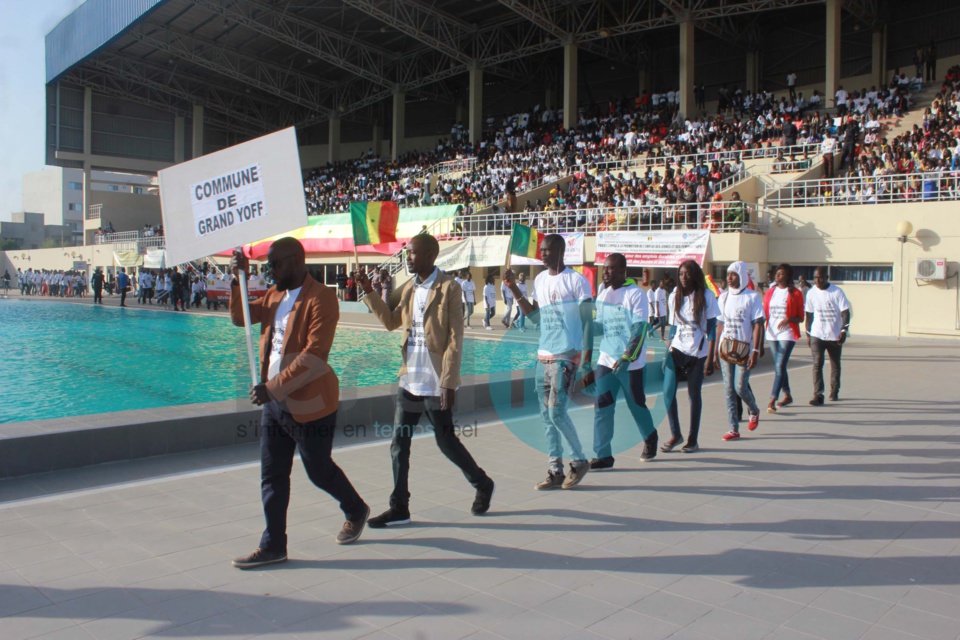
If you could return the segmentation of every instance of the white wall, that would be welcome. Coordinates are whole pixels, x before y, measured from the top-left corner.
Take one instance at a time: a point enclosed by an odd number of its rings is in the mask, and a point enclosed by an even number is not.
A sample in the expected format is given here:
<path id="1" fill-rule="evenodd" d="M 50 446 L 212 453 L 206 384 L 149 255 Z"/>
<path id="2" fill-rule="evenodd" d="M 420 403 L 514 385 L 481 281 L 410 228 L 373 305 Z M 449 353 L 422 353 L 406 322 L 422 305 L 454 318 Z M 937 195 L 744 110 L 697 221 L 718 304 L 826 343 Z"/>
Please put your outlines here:
<path id="1" fill-rule="evenodd" d="M 82 183 L 82 171 L 78 169 L 65 169 L 58 167 L 47 167 L 43 170 L 26 174 L 22 177 L 22 210 L 44 214 L 46 224 L 60 225 L 67 223 L 76 223 L 82 228 L 83 213 L 82 209 L 83 193 L 82 189 L 76 190 L 69 189 L 69 182 Z M 69 209 L 70 203 L 80 207 L 73 211 Z"/>

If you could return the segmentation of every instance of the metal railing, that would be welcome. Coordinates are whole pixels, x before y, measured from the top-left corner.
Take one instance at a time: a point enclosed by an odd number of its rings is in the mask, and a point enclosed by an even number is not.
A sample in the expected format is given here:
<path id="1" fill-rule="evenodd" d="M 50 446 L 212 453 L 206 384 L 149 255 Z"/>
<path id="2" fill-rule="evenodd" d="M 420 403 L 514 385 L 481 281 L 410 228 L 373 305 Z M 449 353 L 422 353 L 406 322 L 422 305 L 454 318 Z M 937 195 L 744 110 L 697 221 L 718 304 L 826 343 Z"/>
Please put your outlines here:
<path id="1" fill-rule="evenodd" d="M 87 209 L 86 220 L 97 220 L 101 218 L 102 204 L 96 204 L 92 205 L 89 205 Z"/>
<path id="2" fill-rule="evenodd" d="M 762 161 L 752 166 L 750 170 L 750 175 L 755 175 L 761 173 L 773 175 L 787 173 L 796 173 L 806 171 L 822 161 L 822 156 L 817 156 L 791 160 L 786 158 L 781 158 L 771 161 Z"/>
<path id="3" fill-rule="evenodd" d="M 488 214 L 463 216 L 455 219 L 450 237 L 509 235 L 514 223 L 534 226 L 542 233 L 583 232 L 590 235 L 605 231 L 659 231 L 693 229 L 708 230 L 719 233 L 736 232 L 764 235 L 768 232 L 771 213 L 768 207 L 741 202 L 713 201 L 705 203 L 653 204 L 636 206 L 580 209 L 552 211 Z"/>
<path id="4" fill-rule="evenodd" d="M 99 245 L 102 244 L 120 244 L 133 243 L 137 242 L 139 235 L 139 231 L 129 231 L 127 232 L 97 233 L 94 237 L 94 243 Z"/>
<path id="5" fill-rule="evenodd" d="M 438 163 L 429 170 L 435 175 L 440 176 L 452 173 L 472 171 L 476 167 L 477 161 L 477 157 L 467 157 Z"/>
<path id="6" fill-rule="evenodd" d="M 801 207 L 874 204 L 910 203 L 960 200 L 960 172 L 927 172 L 923 173 L 895 174 L 875 176 L 851 176 L 840 178 L 795 181 L 784 185 L 765 185 L 764 200 L 766 205 L 774 207 Z"/>

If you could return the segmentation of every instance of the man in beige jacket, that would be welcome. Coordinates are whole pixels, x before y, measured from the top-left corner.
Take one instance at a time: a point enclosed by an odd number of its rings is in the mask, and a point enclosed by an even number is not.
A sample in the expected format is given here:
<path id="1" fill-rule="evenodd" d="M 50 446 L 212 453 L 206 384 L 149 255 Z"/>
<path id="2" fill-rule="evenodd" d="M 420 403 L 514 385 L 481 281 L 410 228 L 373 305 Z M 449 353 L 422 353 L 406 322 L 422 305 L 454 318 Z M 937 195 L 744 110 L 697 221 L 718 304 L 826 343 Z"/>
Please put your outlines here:
<path id="1" fill-rule="evenodd" d="M 407 246 L 407 266 L 416 277 L 402 294 L 399 305 L 392 312 L 381 298 L 371 294 L 373 287 L 365 274 L 358 275 L 358 283 L 367 295 L 362 299 L 388 331 L 403 327 L 407 334 L 402 347 L 404 361 L 399 372 L 399 385 L 391 451 L 395 485 L 388 511 L 367 521 L 372 529 L 410 523 L 408 479 L 412 436 L 424 411 L 432 425 L 438 446 L 447 458 L 459 467 L 477 492 L 471 511 L 475 516 L 488 512 L 495 484 L 477 464 L 456 434 L 453 419 L 456 390 L 459 386 L 463 339 L 462 290 L 455 280 L 435 267 L 440 245 L 433 236 L 421 234 L 414 237 Z"/>

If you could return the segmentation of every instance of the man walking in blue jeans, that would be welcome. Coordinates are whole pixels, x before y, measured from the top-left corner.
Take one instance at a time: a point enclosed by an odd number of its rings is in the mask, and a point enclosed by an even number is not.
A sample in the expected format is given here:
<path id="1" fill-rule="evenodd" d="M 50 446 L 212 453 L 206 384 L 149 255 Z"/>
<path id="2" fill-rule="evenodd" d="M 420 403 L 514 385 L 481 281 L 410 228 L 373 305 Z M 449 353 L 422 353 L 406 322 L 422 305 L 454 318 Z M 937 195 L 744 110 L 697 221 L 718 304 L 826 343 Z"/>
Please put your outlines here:
<path id="1" fill-rule="evenodd" d="M 622 388 L 625 392 L 627 405 L 644 440 L 644 447 L 640 459 L 644 463 L 656 458 L 658 437 L 651 415 L 646 406 L 644 387 L 644 368 L 646 360 L 645 339 L 649 330 L 647 321 L 647 296 L 634 280 L 626 278 L 627 264 L 624 254 L 612 253 L 604 261 L 602 279 L 604 287 L 597 299 L 596 326 L 602 333 L 597 371 L 585 374 L 583 383 L 586 387 L 596 380 L 597 390 L 594 433 L 594 447 L 597 457 L 590 462 L 591 471 L 611 469 L 615 463 L 611 446 L 614 433 L 614 421 L 617 398 Z M 592 361 L 592 330 L 588 338 L 589 351 L 583 356 L 586 362 Z"/>
<path id="2" fill-rule="evenodd" d="M 731 429 L 721 438 L 726 441 L 740 439 L 737 405 L 738 396 L 747 405 L 749 412 L 748 430 L 753 431 L 758 427 L 760 411 L 749 383 L 750 372 L 757 364 L 762 343 L 764 318 L 762 299 L 756 291 L 747 287 L 749 277 L 746 263 L 739 261 L 729 265 L 727 273 L 727 289 L 718 300 L 720 315 L 718 319 L 718 356 L 724 383 L 728 419 Z M 750 353 L 746 364 L 735 364 L 719 357 L 724 339 L 749 344 Z"/>
<path id="3" fill-rule="evenodd" d="M 563 259 L 566 243 L 560 234 L 552 234 L 544 237 L 540 245 L 542 260 L 547 269 L 539 274 L 533 283 L 533 304 L 521 296 L 514 273 L 508 268 L 503 272 L 503 281 L 510 289 L 526 315 L 531 317 L 540 327 L 540 339 L 537 353 L 536 388 L 549 449 L 547 478 L 536 485 L 536 490 L 569 489 L 579 484 L 590 469 L 573 422 L 569 416 L 567 406 L 584 345 L 585 330 L 592 321 L 593 308 L 591 286 L 583 275 L 564 265 Z M 570 445 L 572 459 L 569 472 L 565 475 L 563 465 L 563 439 Z"/>
<path id="4" fill-rule="evenodd" d="M 463 337 L 462 290 L 453 278 L 440 272 L 434 264 L 439 253 L 439 244 L 432 235 L 421 234 L 414 237 L 407 246 L 407 266 L 416 278 L 404 291 L 397 309 L 391 310 L 379 296 L 366 295 L 363 300 L 388 331 L 403 327 L 407 335 L 402 348 L 404 360 L 401 369 L 391 448 L 394 482 L 389 509 L 368 521 L 371 528 L 382 528 L 410 523 L 408 476 L 413 433 L 424 411 L 433 428 L 437 444 L 443 454 L 458 467 L 476 491 L 471 511 L 474 516 L 488 512 L 495 483 L 478 465 L 457 436 L 453 416 L 456 392 L 459 387 Z M 374 289 L 366 275 L 360 272 L 358 282 L 368 295 Z"/>

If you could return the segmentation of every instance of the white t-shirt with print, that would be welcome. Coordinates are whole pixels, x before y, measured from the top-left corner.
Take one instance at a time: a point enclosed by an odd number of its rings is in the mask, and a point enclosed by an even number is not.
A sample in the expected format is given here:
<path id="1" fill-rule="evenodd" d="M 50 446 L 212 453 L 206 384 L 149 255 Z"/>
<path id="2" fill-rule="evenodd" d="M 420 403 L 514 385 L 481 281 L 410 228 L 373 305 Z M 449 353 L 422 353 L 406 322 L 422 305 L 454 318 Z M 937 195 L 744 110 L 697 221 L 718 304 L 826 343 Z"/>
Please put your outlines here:
<path id="1" fill-rule="evenodd" d="M 592 291 L 586 277 L 567 266 L 562 273 L 551 276 L 546 269 L 535 278 L 533 289 L 533 299 L 539 306 L 540 339 L 538 351 L 538 356 L 550 356 L 569 355 L 582 349 L 583 345 L 583 327 L 580 315 L 580 303 L 592 299 Z"/>
<path id="2" fill-rule="evenodd" d="M 464 280 L 461 285 L 463 300 L 466 303 L 475 303 L 475 298 L 476 284 L 471 280 Z"/>
<path id="3" fill-rule="evenodd" d="M 647 297 L 644 290 L 634 284 L 620 287 L 616 289 L 609 287 L 598 295 L 596 320 L 602 326 L 602 335 L 598 364 L 612 369 L 626 349 L 630 341 L 632 325 L 647 321 Z M 645 367 L 646 348 L 641 348 L 638 358 L 629 364 L 628 370 L 635 370 Z"/>
<path id="4" fill-rule="evenodd" d="M 796 341 L 792 328 L 789 325 L 783 330 L 778 329 L 781 322 L 787 318 L 787 306 L 790 294 L 790 288 L 785 288 L 775 287 L 773 291 L 769 305 L 770 316 L 767 325 L 765 335 L 766 339 L 773 341 Z"/>
<path id="5" fill-rule="evenodd" d="M 753 344 L 753 327 L 756 322 L 763 320 L 764 316 L 762 298 L 756 291 L 745 288 L 736 294 L 728 290 L 721 294 L 718 303 L 721 315 L 717 322 L 723 322 L 723 330 L 722 337 L 725 338 Z"/>
<path id="6" fill-rule="evenodd" d="M 676 305 L 677 290 L 668 299 L 668 323 L 678 328 L 670 346 L 687 355 L 699 358 L 706 357 L 709 349 L 709 340 L 706 336 L 707 324 L 710 319 L 718 318 L 720 314 L 716 296 L 709 290 L 704 291 L 705 299 L 704 311 L 699 319 L 694 319 L 693 295 L 689 295 L 683 298 L 678 312 Z"/>
<path id="7" fill-rule="evenodd" d="M 271 348 L 268 367 L 268 380 L 273 378 L 280 373 L 284 338 L 289 326 L 289 318 L 302 286 L 292 290 L 288 290 L 276 309 L 271 340 Z M 171 287 L 172 287 L 172 279 L 168 279 Z"/>
<path id="8" fill-rule="evenodd" d="M 831 283 L 825 291 L 816 286 L 814 286 L 808 290 L 805 303 L 805 312 L 814 314 L 809 335 L 825 341 L 837 341 L 842 327 L 841 312 L 851 309 L 849 303 L 843 291 Z"/>
<path id="9" fill-rule="evenodd" d="M 659 317 L 666 316 L 668 312 L 667 305 L 666 293 L 662 287 L 658 287 L 656 290 L 651 289 L 648 293 L 647 297 L 648 301 L 649 315 L 655 318 Z"/>
<path id="10" fill-rule="evenodd" d="M 440 396 L 439 377 L 430 356 L 424 331 L 424 314 L 431 290 L 440 272 L 435 267 L 433 273 L 422 283 L 412 283 L 415 288 L 412 298 L 412 324 L 407 345 L 406 362 L 406 371 L 399 381 L 399 386 L 415 396 L 432 397 Z"/>

